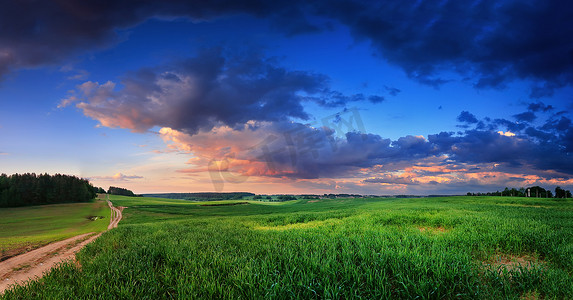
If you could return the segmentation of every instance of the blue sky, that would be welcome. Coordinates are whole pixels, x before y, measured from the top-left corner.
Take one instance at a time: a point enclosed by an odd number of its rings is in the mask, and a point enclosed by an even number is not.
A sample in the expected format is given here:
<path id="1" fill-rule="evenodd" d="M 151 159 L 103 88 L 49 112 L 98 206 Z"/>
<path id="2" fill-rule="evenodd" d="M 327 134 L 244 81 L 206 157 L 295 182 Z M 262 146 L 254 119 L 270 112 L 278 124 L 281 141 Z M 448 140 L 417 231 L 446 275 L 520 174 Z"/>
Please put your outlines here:
<path id="1" fill-rule="evenodd" d="M 0 21 L 0 173 L 44 172 L 72 174 L 88 178 L 97 186 L 115 185 L 130 188 L 137 192 L 248 191 L 265 193 L 456 194 L 534 185 L 573 188 L 573 128 L 571 124 L 573 64 L 572 20 L 563 2 L 476 1 L 463 5 L 454 1 L 405 3 L 390 1 L 383 4 L 347 0 L 330 2 L 222 3 L 212 4 L 187 2 L 69 1 L 62 3 L 25 4 L 27 10 L 18 9 L 14 3 L 1 4 Z"/>

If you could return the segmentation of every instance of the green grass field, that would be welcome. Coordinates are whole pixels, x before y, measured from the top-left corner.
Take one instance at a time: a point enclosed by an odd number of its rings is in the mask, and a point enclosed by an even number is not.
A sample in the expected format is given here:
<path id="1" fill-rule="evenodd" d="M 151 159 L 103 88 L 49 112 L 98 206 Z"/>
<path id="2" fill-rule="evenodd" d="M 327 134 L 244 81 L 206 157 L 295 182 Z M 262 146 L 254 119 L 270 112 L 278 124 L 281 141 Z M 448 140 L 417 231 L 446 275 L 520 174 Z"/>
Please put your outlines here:
<path id="1" fill-rule="evenodd" d="M 152 198 L 130 198 L 117 196 L 112 198 L 115 206 L 128 206 L 118 228 L 108 232 L 77 254 L 82 267 L 69 263 L 61 266 L 39 281 L 7 292 L 5 299 L 30 298 L 103 298 L 110 299 L 221 298 L 277 298 L 281 299 L 304 298 L 345 299 L 349 298 L 420 299 L 460 298 L 465 299 L 531 299 L 542 298 L 573 299 L 573 200 L 496 197 L 453 197 L 410 199 L 342 199 L 313 201 L 303 200 L 280 203 L 263 203 L 251 201 L 247 204 L 228 206 L 202 206 L 203 203 Z"/>
<path id="2" fill-rule="evenodd" d="M 109 223 L 110 209 L 105 201 L 97 201 L 90 203 L 59 204 L 13 208 L 4 208 L 0 209 L 0 257 L 16 254 L 25 250 L 38 247 L 54 241 L 61 240 L 81 234 L 91 232 L 100 232 L 106 230 Z M 103 216 L 103 219 L 91 220 L 87 218 L 91 216 Z"/>

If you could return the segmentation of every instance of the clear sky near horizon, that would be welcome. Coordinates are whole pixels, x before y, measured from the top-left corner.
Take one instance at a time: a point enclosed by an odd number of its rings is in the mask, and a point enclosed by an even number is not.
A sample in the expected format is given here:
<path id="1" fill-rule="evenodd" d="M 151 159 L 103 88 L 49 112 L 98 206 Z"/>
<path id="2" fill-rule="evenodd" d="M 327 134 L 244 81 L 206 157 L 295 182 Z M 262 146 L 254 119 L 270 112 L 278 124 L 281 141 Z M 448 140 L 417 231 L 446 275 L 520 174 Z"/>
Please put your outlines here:
<path id="1" fill-rule="evenodd" d="M 95 186 L 122 186 L 138 193 L 220 191 L 247 191 L 265 193 L 455 194 L 537 185 L 552 189 L 558 186 L 573 189 L 573 88 L 573 5 L 566 1 L 374 1 L 227 1 L 207 2 L 185 1 L 88 1 L 68 0 L 64 1 L 7 1 L 0 3 L 0 173 L 66 173 L 88 178 Z"/>

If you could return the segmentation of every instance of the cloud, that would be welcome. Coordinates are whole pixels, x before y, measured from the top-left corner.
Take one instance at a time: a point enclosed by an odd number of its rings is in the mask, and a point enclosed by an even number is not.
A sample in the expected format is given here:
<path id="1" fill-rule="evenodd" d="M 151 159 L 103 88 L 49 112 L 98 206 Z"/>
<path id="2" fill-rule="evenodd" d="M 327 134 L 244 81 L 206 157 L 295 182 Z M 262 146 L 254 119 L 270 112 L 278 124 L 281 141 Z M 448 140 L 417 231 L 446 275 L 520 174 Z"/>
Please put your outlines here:
<path id="1" fill-rule="evenodd" d="M 511 121 L 506 119 L 495 119 L 489 123 L 489 126 L 487 126 L 491 129 L 499 127 L 505 128 L 510 131 L 515 132 L 519 132 L 527 128 L 527 124 L 520 122 Z"/>
<path id="2" fill-rule="evenodd" d="M 529 80 L 533 82 L 530 97 L 535 98 L 550 96 L 556 88 L 572 85 L 573 73 L 571 66 L 573 45 L 569 28 L 573 28 L 573 18 L 569 15 L 573 5 L 569 2 L 535 0 L 526 2 L 513 0 L 493 1 L 479 1 L 469 4 L 455 1 L 421 2 L 405 4 L 401 1 L 368 2 L 349 0 L 303 2 L 299 1 L 214 1 L 192 2 L 182 0 L 162 1 L 90 1 L 68 0 L 61 1 L 21 2 L 5 1 L 0 8 L 0 77 L 11 70 L 59 63 L 79 54 L 108 47 L 119 41 L 118 30 L 133 27 L 151 18 L 167 20 L 185 18 L 195 21 L 211 21 L 225 16 L 246 14 L 253 17 L 268 19 L 274 28 L 288 36 L 322 30 L 313 20 L 322 19 L 343 24 L 348 27 L 356 39 L 370 41 L 373 47 L 383 59 L 402 68 L 410 77 L 422 83 L 438 86 L 452 80 L 441 76 L 443 71 L 454 72 L 465 78 L 475 78 L 474 85 L 479 88 L 500 88 L 515 80 Z M 399 91 L 392 89 L 389 94 L 394 95 Z"/>
<path id="3" fill-rule="evenodd" d="M 419 183 L 413 180 L 412 177 L 399 177 L 387 174 L 383 174 L 385 175 L 381 177 L 370 178 L 362 180 L 363 183 L 375 183 L 390 184 L 395 185 L 393 184 L 406 185 L 415 185 L 419 184 Z"/>
<path id="4" fill-rule="evenodd" d="M 535 120 L 536 119 L 536 115 L 533 112 L 529 111 L 528 112 L 524 112 L 519 114 L 514 115 L 514 119 L 515 117 L 518 121 L 525 122 L 531 122 Z"/>
<path id="5" fill-rule="evenodd" d="M 454 1 L 424 1 L 405 5 L 402 1 L 366 2 L 341 0 L 315 3 L 315 11 L 333 18 L 348 26 L 357 38 L 369 40 L 384 59 L 399 66 L 412 78 L 427 84 L 438 85 L 449 80 L 440 77 L 442 70 L 452 70 L 464 77 L 475 78 L 474 85 L 479 88 L 494 87 L 499 88 L 516 79 L 524 79 L 536 82 L 532 87 L 531 97 L 537 98 L 551 95 L 554 89 L 571 84 L 573 77 L 571 66 L 573 45 L 569 28 L 573 28 L 573 19 L 570 14 L 573 4 L 560 1 L 552 2 L 539 0 L 526 2 L 509 0 L 501 1 L 478 1 L 471 4 Z"/>
<path id="6" fill-rule="evenodd" d="M 531 123 L 536 119 L 535 115 L 531 116 L 527 112 L 514 117 L 533 124 L 516 123 L 504 119 L 482 120 L 483 126 L 469 129 L 462 133 L 456 134 L 449 132 L 444 132 L 427 136 L 428 140 L 439 149 L 439 153 L 448 155 L 453 161 L 467 163 L 496 163 L 500 164 L 509 171 L 526 170 L 531 173 L 549 177 L 559 176 L 566 178 L 573 175 L 573 163 L 570 158 L 573 151 L 573 127 L 569 118 L 561 114 L 550 115 L 548 120 L 540 126 Z M 467 118 L 458 118 L 459 121 L 463 121 Z"/>
<path id="7" fill-rule="evenodd" d="M 317 31 L 318 27 L 310 23 L 302 10 L 293 6 L 291 1 L 243 1 L 239 2 L 227 0 L 219 1 L 190 2 L 183 0 L 161 1 L 132 1 L 128 0 L 96 1 L 67 0 L 63 1 L 17 2 L 8 1 L 0 4 L 0 65 L 0 78 L 12 70 L 22 68 L 29 68 L 60 63 L 69 58 L 85 52 L 106 48 L 121 40 L 117 30 L 133 27 L 151 18 L 170 20 L 180 17 L 198 21 L 207 21 L 224 16 L 246 14 L 259 18 L 264 17 L 269 19 L 276 28 L 288 35 L 292 35 Z"/>
<path id="8" fill-rule="evenodd" d="M 117 88 L 117 84 L 111 81 L 101 84 L 89 81 L 77 86 L 68 98 L 61 100 L 59 107 L 64 107 L 73 103 L 88 116 L 100 122 L 102 126 L 126 128 L 136 132 L 143 132 L 157 126 L 170 128 L 194 135 L 202 130 L 208 131 L 217 126 L 239 127 L 250 121 L 280 122 L 292 119 L 309 120 L 310 116 L 304 111 L 303 102 L 312 101 L 326 107 L 343 107 L 350 102 L 363 101 L 367 98 L 361 94 L 348 96 L 330 89 L 328 76 L 305 71 L 289 70 L 279 66 L 274 60 L 263 57 L 260 53 L 252 53 L 242 56 L 226 56 L 222 48 L 204 49 L 195 57 L 166 66 L 139 70 L 128 74 L 121 81 L 122 88 Z"/>
<path id="9" fill-rule="evenodd" d="M 381 96 L 374 96 L 376 95 L 368 97 L 368 100 L 373 103 L 380 103 L 386 100 L 385 99 L 385 98 Z"/>
<path id="10" fill-rule="evenodd" d="M 514 132 L 503 128 L 504 123 L 497 120 L 484 119 L 472 124 L 477 127 L 479 122 L 483 123 L 483 129 L 469 129 L 459 133 L 445 132 L 423 136 L 404 136 L 392 141 L 377 135 L 356 131 L 359 126 L 347 124 L 357 121 L 350 110 L 331 116 L 344 126 L 323 126 L 333 122 L 306 124 L 287 120 L 271 121 L 259 121 L 251 120 L 241 125 L 215 125 L 209 130 L 199 130 L 193 133 L 168 127 L 161 128 L 158 133 L 168 146 L 168 152 L 176 151 L 189 155 L 188 166 L 182 166 L 177 172 L 190 176 L 210 175 L 215 181 L 234 182 L 244 182 L 248 179 L 299 182 L 334 180 L 336 187 L 346 181 L 347 187 L 372 191 L 376 185 L 383 189 L 388 189 L 426 193 L 433 190 L 454 192 L 493 190 L 509 186 L 520 186 L 536 184 L 567 186 L 573 184 L 573 165 L 568 158 L 572 152 L 566 138 L 571 132 L 567 118 L 562 114 L 549 116 L 555 119 L 551 128 L 542 129 L 544 124 L 538 126 L 531 124 L 524 130 Z M 404 186 L 398 190 L 391 187 Z M 125 176 L 118 174 L 117 179 Z"/>
<path id="11" fill-rule="evenodd" d="M 497 133 L 504 136 L 511 137 L 515 136 L 515 134 L 509 131 L 505 132 L 501 131 L 498 131 Z"/>
<path id="12" fill-rule="evenodd" d="M 472 114 L 467 111 L 462 111 L 458 117 L 457 118 L 458 121 L 464 123 L 478 123 L 478 120 L 475 115 Z"/>
<path id="13" fill-rule="evenodd" d="M 399 89 L 394 87 L 384 86 L 384 89 L 392 96 L 396 96 L 402 91 Z"/>
<path id="14" fill-rule="evenodd" d="M 537 112 L 541 111 L 546 112 L 554 109 L 552 105 L 547 105 L 541 102 L 536 102 L 538 103 L 530 103 L 528 106 L 528 110 L 533 112 Z"/>
<path id="15" fill-rule="evenodd" d="M 534 174 L 542 178 L 567 178 L 573 175 L 573 166 L 569 157 L 573 149 L 573 128 L 566 112 L 552 113 L 551 105 L 539 103 L 529 104 L 528 111 L 514 116 L 519 122 L 502 119 L 480 119 L 468 111 L 462 111 L 457 118 L 466 130 L 458 133 L 443 132 L 426 137 L 410 135 L 393 140 L 361 131 L 357 118 L 347 110 L 333 116 L 331 121 L 301 124 L 314 119 L 303 110 L 303 103 L 311 101 L 326 107 L 344 106 L 355 101 L 367 101 L 368 97 L 360 94 L 348 96 L 330 89 L 328 77 L 316 73 L 286 69 L 273 60 L 259 54 L 239 57 L 226 54 L 223 49 L 206 49 L 195 57 L 170 65 L 139 70 L 127 74 L 119 84 L 108 82 L 101 84 L 88 81 L 78 86 L 72 94 L 61 102 L 62 107 L 75 103 L 86 115 L 99 121 L 101 126 L 127 128 L 139 133 L 160 126 L 159 134 L 169 145 L 168 151 L 182 151 L 193 157 L 189 167 L 180 171 L 187 174 L 209 171 L 209 165 L 217 165 L 217 170 L 241 175 L 298 179 L 338 178 L 346 176 L 367 178 L 386 178 L 382 175 L 391 166 L 403 169 L 431 158 L 463 164 L 496 164 L 497 172 Z M 441 183 L 443 179 L 426 174 L 424 183 L 434 182 Z M 371 170 L 385 165 L 378 175 Z M 537 118 L 546 119 L 544 123 L 536 125 Z M 411 183 L 423 181 L 411 179 Z"/>
<path id="16" fill-rule="evenodd" d="M 329 127 L 316 128 L 295 122 L 265 122 L 247 124 L 242 128 L 218 127 L 209 132 L 202 132 L 192 135 L 168 128 L 160 129 L 160 135 L 172 147 L 196 156 L 190 164 L 200 168 L 214 161 L 224 161 L 229 166 L 224 169 L 250 176 L 265 176 L 304 179 L 333 178 L 348 175 L 363 169 L 391 162 L 408 161 L 433 155 L 427 141 L 422 137 L 406 136 L 393 142 L 377 135 L 355 132 L 338 133 Z M 193 172 L 189 168 L 185 172 Z"/>
<path id="17" fill-rule="evenodd" d="M 106 181 L 128 181 L 132 179 L 141 179 L 145 177 L 134 175 L 125 175 L 121 173 L 117 173 L 111 176 L 94 176 L 89 179 L 92 179 Z"/>
<path id="18" fill-rule="evenodd" d="M 77 104 L 86 114 L 99 120 L 103 126 L 128 128 L 139 132 L 157 126 L 162 127 L 159 134 L 169 146 L 167 151 L 181 151 L 190 155 L 189 167 L 180 171 L 187 174 L 213 171 L 208 167 L 217 165 L 217 171 L 234 173 L 243 176 L 254 176 L 302 179 L 353 177 L 371 178 L 366 183 L 374 183 L 372 178 L 388 178 L 381 175 L 389 170 L 419 166 L 416 172 L 424 171 L 425 180 L 411 179 L 412 184 L 435 182 L 440 183 L 444 180 L 427 173 L 431 169 L 421 169 L 427 159 L 436 159 L 442 163 L 474 165 L 474 169 L 451 166 L 449 170 L 453 172 L 482 172 L 483 164 L 496 166 L 496 172 L 519 174 L 533 174 L 542 178 L 568 178 L 573 175 L 573 164 L 569 158 L 573 150 L 573 131 L 570 119 L 563 114 L 552 114 L 546 122 L 540 125 L 515 123 L 504 119 L 479 119 L 469 111 L 462 111 L 457 120 L 468 125 L 464 132 L 443 132 L 426 137 L 409 135 L 392 140 L 377 135 L 358 131 L 360 119 L 349 110 L 333 115 L 329 121 L 304 124 L 286 118 L 270 117 L 281 112 L 288 117 L 303 116 L 266 100 L 242 99 L 246 79 L 250 85 L 248 91 L 263 89 L 258 99 L 264 99 L 267 92 L 280 98 L 295 97 L 294 104 L 299 105 L 301 101 L 308 101 L 307 97 L 296 98 L 296 90 L 331 94 L 323 81 L 303 72 L 289 71 L 263 63 L 265 73 L 253 80 L 243 74 L 252 68 L 234 68 L 245 64 L 239 63 L 226 68 L 222 76 L 219 71 L 205 72 L 211 68 L 185 68 L 169 72 L 161 71 L 145 72 L 122 82 L 124 89 L 117 92 L 113 83 L 99 84 L 87 82 L 77 88 L 86 98 Z M 231 105 L 231 111 L 242 111 L 241 118 L 226 114 L 226 105 Z M 268 104 L 279 108 L 267 110 L 263 115 L 259 110 Z M 204 78 L 225 78 L 223 82 Z M 210 99 L 212 92 L 218 96 Z M 441 173 L 447 172 L 436 168 Z"/>
<path id="19" fill-rule="evenodd" d="M 401 187 L 400 193 L 421 194 L 425 195 L 433 193 L 446 194 L 464 194 L 469 191 L 480 192 L 502 190 L 506 187 L 519 187 L 537 185 L 546 186 L 573 186 L 573 178 L 554 178 L 525 173 L 520 171 L 506 172 L 502 170 L 495 164 L 468 164 L 436 159 L 427 159 L 417 163 L 413 166 L 403 168 L 399 170 L 386 171 L 380 170 L 376 177 L 370 177 L 359 182 L 370 190 L 377 188 L 381 192 L 387 192 L 392 188 Z"/>
<path id="20" fill-rule="evenodd" d="M 570 121 L 572 120 L 567 117 L 563 116 L 556 117 L 558 116 L 554 116 L 554 117 L 548 120 L 547 121 L 541 128 L 542 130 L 551 131 L 564 132 L 570 130 L 572 122 Z"/>

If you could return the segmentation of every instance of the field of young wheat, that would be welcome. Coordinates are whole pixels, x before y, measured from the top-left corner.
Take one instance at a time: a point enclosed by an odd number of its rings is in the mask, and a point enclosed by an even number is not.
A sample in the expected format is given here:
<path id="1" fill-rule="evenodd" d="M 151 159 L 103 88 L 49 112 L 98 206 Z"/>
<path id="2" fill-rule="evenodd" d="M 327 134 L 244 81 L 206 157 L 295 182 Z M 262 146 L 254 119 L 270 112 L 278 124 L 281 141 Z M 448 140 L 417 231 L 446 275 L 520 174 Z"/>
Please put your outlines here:
<path id="1" fill-rule="evenodd" d="M 470 298 L 476 299 L 511 298 L 573 298 L 573 200 L 496 197 L 455 197 L 404 199 L 389 198 L 300 200 L 278 203 L 243 201 L 238 205 L 208 205 L 198 202 L 151 198 L 135 198 L 116 196 L 111 198 L 115 206 L 126 206 L 123 219 L 118 228 L 108 232 L 78 253 L 78 262 L 61 265 L 42 279 L 6 292 L 4 298 L 110 298 L 114 299 L 211 298 L 319 298 L 332 299 L 365 298 L 409 299 Z"/>

